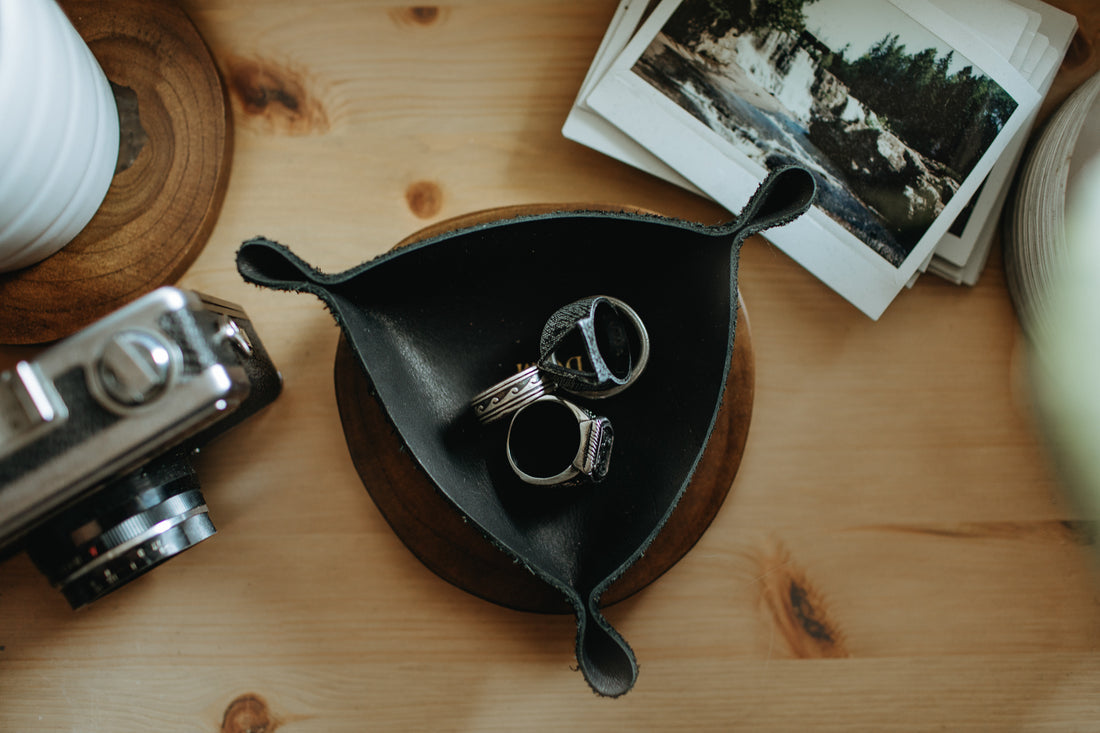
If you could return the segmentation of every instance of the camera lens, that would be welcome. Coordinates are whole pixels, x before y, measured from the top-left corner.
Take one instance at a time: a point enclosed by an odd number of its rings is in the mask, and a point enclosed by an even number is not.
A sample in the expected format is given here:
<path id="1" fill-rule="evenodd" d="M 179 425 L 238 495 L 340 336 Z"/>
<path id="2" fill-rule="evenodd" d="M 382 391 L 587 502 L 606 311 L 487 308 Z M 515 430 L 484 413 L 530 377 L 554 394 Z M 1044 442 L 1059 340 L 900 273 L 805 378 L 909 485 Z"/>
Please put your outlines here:
<path id="1" fill-rule="evenodd" d="M 63 594 L 74 610 L 100 598 L 215 533 L 196 475 L 182 449 L 165 455 L 107 486 L 48 522 L 29 537 L 25 548 L 38 568 Z"/>

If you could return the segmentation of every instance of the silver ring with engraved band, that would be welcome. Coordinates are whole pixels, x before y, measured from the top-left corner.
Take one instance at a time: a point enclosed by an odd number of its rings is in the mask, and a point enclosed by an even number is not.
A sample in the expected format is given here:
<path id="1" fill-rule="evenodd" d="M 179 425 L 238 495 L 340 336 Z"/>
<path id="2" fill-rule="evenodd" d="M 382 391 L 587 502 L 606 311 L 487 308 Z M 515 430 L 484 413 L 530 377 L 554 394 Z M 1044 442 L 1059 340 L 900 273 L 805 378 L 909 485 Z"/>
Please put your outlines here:
<path id="1" fill-rule="evenodd" d="M 483 424 L 488 424 L 519 411 L 524 406 L 553 391 L 557 386 L 543 377 L 537 365 L 533 365 L 497 383 L 475 396 L 470 403 L 478 420 Z"/>

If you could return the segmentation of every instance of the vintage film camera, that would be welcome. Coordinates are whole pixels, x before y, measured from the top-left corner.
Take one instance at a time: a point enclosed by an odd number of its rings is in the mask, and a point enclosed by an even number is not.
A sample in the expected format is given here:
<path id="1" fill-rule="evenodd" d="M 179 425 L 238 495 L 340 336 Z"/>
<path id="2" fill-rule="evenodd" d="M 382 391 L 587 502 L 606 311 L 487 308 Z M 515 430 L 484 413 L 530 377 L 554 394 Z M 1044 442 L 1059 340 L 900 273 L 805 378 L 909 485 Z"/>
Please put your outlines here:
<path id="1" fill-rule="evenodd" d="M 101 597 L 215 533 L 190 456 L 213 438 L 270 404 L 281 391 L 281 378 L 240 306 L 193 292 L 166 287 L 146 295 L 0 376 L 0 560 L 23 549 L 75 609 Z"/>

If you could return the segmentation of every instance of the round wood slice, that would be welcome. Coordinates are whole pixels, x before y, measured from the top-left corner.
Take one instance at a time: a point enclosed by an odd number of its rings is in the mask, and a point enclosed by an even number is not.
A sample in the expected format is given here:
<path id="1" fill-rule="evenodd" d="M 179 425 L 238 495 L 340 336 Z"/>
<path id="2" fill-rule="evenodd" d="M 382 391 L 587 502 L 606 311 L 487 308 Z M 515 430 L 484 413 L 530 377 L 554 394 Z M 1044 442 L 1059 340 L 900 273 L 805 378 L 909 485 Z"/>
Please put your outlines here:
<path id="1" fill-rule="evenodd" d="M 0 276 L 0 344 L 42 343 L 67 336 L 148 291 L 177 280 L 201 252 L 214 225 L 227 186 L 232 144 L 232 133 L 224 88 L 213 58 L 192 22 L 172 0 L 61 0 L 62 7 L 88 45 L 114 87 L 119 104 L 122 142 L 118 168 L 105 200 L 87 227 L 62 250 L 36 265 Z"/>
<path id="2" fill-rule="evenodd" d="M 397 536 L 425 566 L 457 587 L 494 603 L 520 610 L 553 613 L 572 612 L 560 593 L 517 564 L 465 520 L 416 465 L 386 417 L 348 342 L 341 336 L 336 352 L 334 371 L 336 396 L 345 436 L 355 468 L 372 499 Z M 653 582 L 691 549 L 715 517 L 729 491 L 743 455 L 751 419 L 754 391 L 754 362 L 748 318 L 742 302 L 738 306 L 735 344 L 725 394 L 712 434 L 692 480 L 666 524 L 643 557 L 612 585 L 601 601 L 604 606 L 622 600 Z M 441 233 L 493 219 L 591 206 L 513 207 L 472 214 L 439 223 L 404 240 L 398 247 Z"/>

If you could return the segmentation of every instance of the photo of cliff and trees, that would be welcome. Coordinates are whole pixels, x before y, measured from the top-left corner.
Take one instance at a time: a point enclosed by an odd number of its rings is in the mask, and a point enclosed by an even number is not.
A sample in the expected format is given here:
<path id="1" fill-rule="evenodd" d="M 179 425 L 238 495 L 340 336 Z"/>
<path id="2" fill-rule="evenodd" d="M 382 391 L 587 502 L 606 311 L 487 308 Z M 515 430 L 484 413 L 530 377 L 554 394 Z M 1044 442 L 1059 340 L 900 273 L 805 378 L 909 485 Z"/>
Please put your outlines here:
<path id="1" fill-rule="evenodd" d="M 1000 133 L 1018 105 L 1011 95 L 962 55 L 888 3 L 860 3 L 850 0 L 683 0 L 631 70 L 744 155 L 769 170 L 794 162 L 812 169 L 819 181 L 818 208 L 896 267 L 903 262 Z"/>

